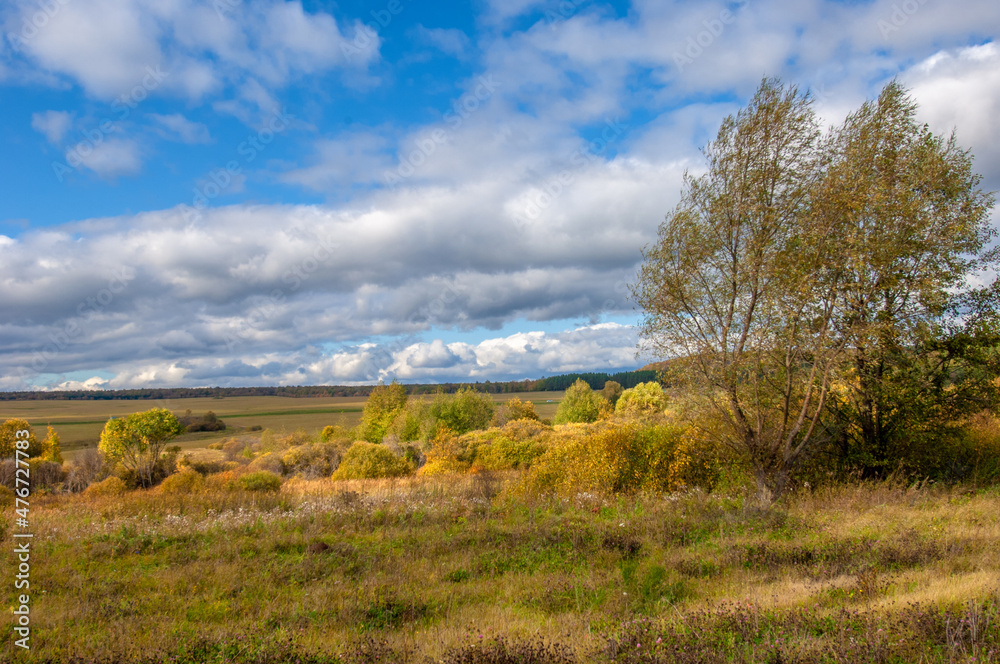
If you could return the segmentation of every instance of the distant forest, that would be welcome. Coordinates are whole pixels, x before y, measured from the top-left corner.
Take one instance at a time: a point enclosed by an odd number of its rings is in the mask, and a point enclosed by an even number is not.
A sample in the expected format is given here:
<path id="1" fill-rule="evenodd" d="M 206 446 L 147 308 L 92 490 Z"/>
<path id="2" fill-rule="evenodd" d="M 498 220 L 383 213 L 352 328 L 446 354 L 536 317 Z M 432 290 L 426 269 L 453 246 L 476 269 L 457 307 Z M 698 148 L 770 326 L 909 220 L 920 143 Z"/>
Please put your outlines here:
<path id="1" fill-rule="evenodd" d="M 41 391 L 0 392 L 0 401 L 29 400 L 109 400 L 113 399 L 134 400 L 152 400 L 189 398 L 257 396 L 278 396 L 304 398 L 317 397 L 367 397 L 375 385 L 355 386 L 296 386 L 240 387 L 164 388 L 113 390 Z M 413 384 L 405 386 L 410 395 L 431 394 L 440 390 L 446 393 L 454 393 L 462 386 L 471 385 L 478 391 L 495 394 L 542 391 L 563 391 L 580 378 L 596 390 L 602 389 L 607 380 L 618 382 L 625 390 L 640 383 L 657 380 L 658 371 L 644 368 L 639 370 L 614 373 L 573 373 L 532 380 L 493 382 L 426 384 Z"/>

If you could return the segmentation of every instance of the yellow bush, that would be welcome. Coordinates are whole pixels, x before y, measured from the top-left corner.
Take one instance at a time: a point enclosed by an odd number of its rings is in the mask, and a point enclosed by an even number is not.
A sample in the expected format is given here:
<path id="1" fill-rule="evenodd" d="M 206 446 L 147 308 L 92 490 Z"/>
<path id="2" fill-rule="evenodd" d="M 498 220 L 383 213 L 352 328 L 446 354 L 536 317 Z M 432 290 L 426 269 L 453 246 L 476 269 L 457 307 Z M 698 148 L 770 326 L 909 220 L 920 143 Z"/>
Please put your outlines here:
<path id="1" fill-rule="evenodd" d="M 206 479 L 206 488 L 218 491 L 232 491 L 239 488 L 238 482 L 240 477 L 247 473 L 244 466 L 239 467 L 219 473 L 209 475 Z"/>
<path id="2" fill-rule="evenodd" d="M 633 493 L 639 491 L 675 491 L 687 485 L 692 463 L 690 449 L 692 442 L 690 430 L 682 425 L 645 425 L 629 422 L 625 423 L 599 425 L 592 428 L 589 435 L 555 438 L 544 453 L 533 464 L 522 485 L 523 490 L 539 493 L 570 494 L 585 491 L 608 493 Z"/>
<path id="3" fill-rule="evenodd" d="M 279 475 L 284 472 L 284 466 L 281 458 L 277 452 L 266 452 L 252 461 L 247 468 L 252 471 L 267 471 Z"/>
<path id="4" fill-rule="evenodd" d="M 121 479 L 115 476 L 111 476 L 102 481 L 91 485 L 84 491 L 85 495 L 92 496 L 118 496 L 124 494 L 127 488 L 126 483 Z"/>
<path id="5" fill-rule="evenodd" d="M 457 436 L 446 426 L 441 426 L 432 442 L 431 449 L 427 452 L 425 465 L 420 468 L 419 475 L 434 475 L 466 472 L 469 467 L 469 462 L 461 457 L 467 448 Z M 477 443 L 472 439 L 480 436 L 485 432 L 475 432 L 476 435 L 469 436 L 466 445 L 471 444 L 474 450 Z"/>
<path id="6" fill-rule="evenodd" d="M 380 444 L 357 441 L 347 450 L 339 466 L 331 477 L 335 480 L 386 478 L 408 475 L 414 471 L 412 465 L 404 459 L 394 454 L 391 450 Z"/>
<path id="7" fill-rule="evenodd" d="M 206 486 L 206 482 L 203 476 L 192 469 L 185 469 L 168 477 L 161 483 L 160 487 L 162 492 L 168 494 L 186 494 L 195 493 L 204 490 Z"/>
<path id="8" fill-rule="evenodd" d="M 0 506 L 5 508 L 15 504 L 16 495 L 13 490 L 0 484 Z"/>
<path id="9" fill-rule="evenodd" d="M 529 440 L 518 441 L 501 436 L 490 443 L 480 446 L 476 451 L 475 464 L 487 470 L 500 470 L 524 468 L 528 467 L 540 456 L 545 452 L 546 448 L 545 444 Z"/>

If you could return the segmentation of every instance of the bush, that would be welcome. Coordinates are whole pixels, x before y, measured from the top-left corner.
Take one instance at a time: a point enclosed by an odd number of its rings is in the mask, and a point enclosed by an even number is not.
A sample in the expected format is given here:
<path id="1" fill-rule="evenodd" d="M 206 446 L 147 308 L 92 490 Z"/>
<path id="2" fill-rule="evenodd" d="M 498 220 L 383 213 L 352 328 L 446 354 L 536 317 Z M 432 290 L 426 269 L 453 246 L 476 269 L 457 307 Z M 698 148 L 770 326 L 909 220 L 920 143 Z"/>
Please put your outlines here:
<path id="1" fill-rule="evenodd" d="M 206 488 L 215 491 L 234 491 L 240 488 L 239 481 L 246 473 L 244 465 L 219 473 L 210 475 L 205 478 Z"/>
<path id="2" fill-rule="evenodd" d="M 513 397 L 499 406 L 496 410 L 491 424 L 496 427 L 503 426 L 509 422 L 520 420 L 540 420 L 531 401 L 526 402 L 517 397 Z"/>
<path id="3" fill-rule="evenodd" d="M 320 436 L 321 442 L 329 442 L 337 440 L 349 439 L 350 437 L 348 429 L 339 425 L 328 425 L 322 429 Z"/>
<path id="4" fill-rule="evenodd" d="M 65 486 L 69 490 L 73 492 L 83 491 L 94 482 L 104 478 L 108 473 L 104 457 L 97 448 L 86 448 L 78 454 L 74 460 L 69 463 Z"/>
<path id="5" fill-rule="evenodd" d="M 66 474 L 63 470 L 62 464 L 40 458 L 30 459 L 28 463 L 31 486 L 34 488 L 53 488 L 62 483 L 66 479 Z"/>
<path id="6" fill-rule="evenodd" d="M 342 456 L 339 443 L 333 442 L 327 442 L 299 446 L 291 448 L 285 452 L 281 460 L 287 474 L 300 474 L 306 479 L 316 479 L 322 477 L 328 477 L 339 465 Z"/>
<path id="7" fill-rule="evenodd" d="M 252 471 L 266 471 L 276 475 L 282 475 L 285 469 L 280 456 L 275 452 L 268 452 L 256 458 L 249 464 L 248 468 Z"/>
<path id="8" fill-rule="evenodd" d="M 666 394 L 660 385 L 655 382 L 644 382 L 624 391 L 619 398 L 615 407 L 615 413 L 619 415 L 632 416 L 646 416 L 663 413 L 668 405 Z"/>
<path id="9" fill-rule="evenodd" d="M 28 444 L 26 451 L 30 458 L 42 455 L 45 451 L 44 444 L 38 440 L 27 421 L 23 419 L 14 418 L 6 420 L 0 427 L 0 459 L 14 457 L 16 448 L 16 441 L 20 440 L 16 435 L 18 431 L 24 430 L 29 432 L 27 440 Z"/>
<path id="10" fill-rule="evenodd" d="M 16 495 L 13 490 L 5 486 L 0 485 L 0 508 L 6 508 L 15 504 L 16 500 Z"/>
<path id="11" fill-rule="evenodd" d="M 460 435 L 470 431 L 484 429 L 488 427 L 494 415 L 495 405 L 490 395 L 476 391 L 469 387 L 463 387 L 450 398 L 442 394 L 438 395 L 431 408 L 432 417 L 456 434 Z"/>
<path id="12" fill-rule="evenodd" d="M 479 447 L 476 452 L 475 464 L 487 470 L 499 470 L 527 468 L 546 451 L 546 447 L 543 443 L 530 441 L 517 441 L 501 436 L 490 443 Z"/>
<path id="13" fill-rule="evenodd" d="M 600 412 L 601 400 L 600 395 L 594 393 L 590 385 L 581 379 L 577 379 L 575 383 L 566 390 L 564 397 L 558 407 L 554 420 L 556 424 L 573 423 L 588 423 L 597 420 Z"/>
<path id="14" fill-rule="evenodd" d="M 570 494 L 585 491 L 604 493 L 634 493 L 641 490 L 661 492 L 678 490 L 688 485 L 692 463 L 691 452 L 691 433 L 688 428 L 678 425 L 641 426 L 635 423 L 596 426 L 591 435 L 555 442 L 536 460 L 524 481 L 523 488 L 536 493 L 551 493 Z"/>
<path id="15" fill-rule="evenodd" d="M 230 438 L 222 444 L 221 448 L 227 460 L 232 461 L 244 459 L 243 454 L 244 450 L 250 448 L 250 441 L 244 438 Z"/>
<path id="16" fill-rule="evenodd" d="M 390 385 L 381 384 L 374 387 L 364 407 L 360 432 L 362 438 L 371 443 L 377 443 L 381 441 L 399 412 L 405 408 L 407 401 L 406 388 L 394 380 Z"/>
<path id="17" fill-rule="evenodd" d="M 413 472 L 413 466 L 404 459 L 396 455 L 383 445 L 359 441 L 353 444 L 346 452 L 338 468 L 332 475 L 332 479 L 337 480 L 386 478 L 404 476 Z"/>
<path id="18" fill-rule="evenodd" d="M 91 485 L 84 491 L 85 495 L 92 496 L 118 496 L 124 494 L 127 489 L 126 483 L 118 477 L 112 476 L 100 482 Z"/>
<path id="19" fill-rule="evenodd" d="M 442 426 L 435 437 L 426 456 L 426 462 L 420 469 L 420 475 L 434 475 L 458 473 L 463 473 L 468 470 L 469 464 L 461 458 L 463 449 L 459 440 L 447 426 Z"/>
<path id="20" fill-rule="evenodd" d="M 276 474 L 266 471 L 259 471 L 246 474 L 238 479 L 239 487 L 247 491 L 260 492 L 275 492 L 279 490 L 281 486 L 281 478 Z"/>
<path id="21" fill-rule="evenodd" d="M 206 486 L 205 478 L 199 473 L 192 469 L 187 469 L 167 477 L 160 485 L 162 492 L 168 494 L 186 494 L 195 493 L 204 490 Z"/>

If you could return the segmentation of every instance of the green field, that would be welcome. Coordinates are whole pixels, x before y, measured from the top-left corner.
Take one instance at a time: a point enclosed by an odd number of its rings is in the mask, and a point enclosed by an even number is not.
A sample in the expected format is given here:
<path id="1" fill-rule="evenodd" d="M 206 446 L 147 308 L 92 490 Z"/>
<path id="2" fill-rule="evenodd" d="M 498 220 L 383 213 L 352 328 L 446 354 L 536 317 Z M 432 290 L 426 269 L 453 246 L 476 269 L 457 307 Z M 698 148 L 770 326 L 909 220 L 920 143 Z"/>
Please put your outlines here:
<path id="1" fill-rule="evenodd" d="M 365 401 L 364 397 L 301 398 L 266 396 L 256 397 L 193 398 L 150 401 L 128 400 L 42 400 L 4 401 L 0 407 L 0 421 L 12 418 L 24 418 L 34 427 L 39 435 L 44 435 L 46 426 L 53 426 L 60 437 L 65 458 L 70 461 L 80 449 L 96 445 L 107 419 L 154 408 L 167 408 L 179 417 L 190 409 L 195 416 L 211 411 L 226 422 L 228 430 L 219 432 L 202 432 L 185 434 L 171 441 L 186 450 L 198 448 L 256 426 L 280 432 L 303 428 L 312 435 L 328 425 L 355 426 L 360 420 Z M 552 419 L 563 392 L 533 392 L 515 394 L 493 395 L 497 403 L 516 396 L 533 402 L 540 417 Z"/>

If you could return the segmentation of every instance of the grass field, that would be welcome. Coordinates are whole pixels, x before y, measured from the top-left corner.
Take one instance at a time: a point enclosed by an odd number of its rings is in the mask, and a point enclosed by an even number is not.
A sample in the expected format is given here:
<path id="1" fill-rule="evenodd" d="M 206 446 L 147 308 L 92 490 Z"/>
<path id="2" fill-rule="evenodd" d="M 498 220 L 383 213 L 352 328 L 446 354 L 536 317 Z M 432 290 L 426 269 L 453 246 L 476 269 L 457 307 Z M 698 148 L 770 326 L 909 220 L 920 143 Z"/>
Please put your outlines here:
<path id="1" fill-rule="evenodd" d="M 0 422 L 9 418 L 24 418 L 35 428 L 38 435 L 44 435 L 46 426 L 52 425 L 60 436 L 65 459 L 72 460 L 76 451 L 96 444 L 107 419 L 157 407 L 169 409 L 179 417 L 188 409 L 197 416 L 211 410 L 231 428 L 226 431 L 185 434 L 171 441 L 186 450 L 193 450 L 254 426 L 289 432 L 303 428 L 312 435 L 331 423 L 351 427 L 359 423 L 365 401 L 362 397 L 297 398 L 264 396 L 258 397 L 197 398 L 149 401 L 127 400 L 110 400 L 90 401 L 68 400 L 0 401 Z M 540 417 L 552 419 L 563 392 L 535 392 L 493 396 L 498 403 L 515 396 L 533 402 Z"/>
<path id="2" fill-rule="evenodd" d="M 515 474 L 353 482 L 290 481 L 275 495 L 231 491 L 165 496 L 157 488 L 108 499 L 77 495 L 39 496 L 32 503 L 34 550 L 31 558 L 33 661 L 68 661 L 71 656 L 180 662 L 583 662 L 1000 662 L 1000 549 L 1000 491 L 972 491 L 880 485 L 834 488 L 794 496 L 774 510 L 759 511 L 739 494 L 604 498 L 586 494 L 563 500 L 517 496 L 505 489 Z M 4 534 L 4 561 L 13 561 L 10 535 Z M 12 585 L 5 584 L 5 601 L 14 604 Z"/>

